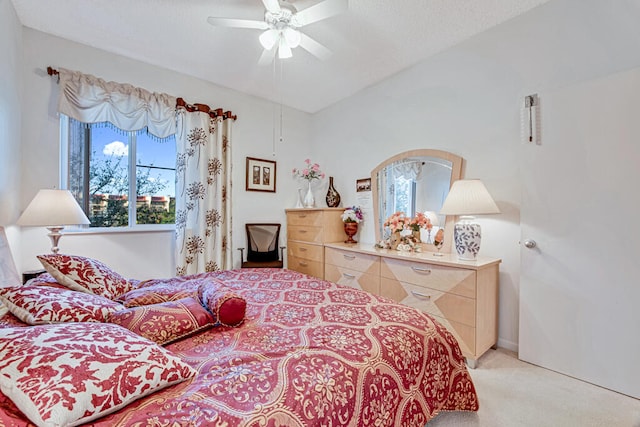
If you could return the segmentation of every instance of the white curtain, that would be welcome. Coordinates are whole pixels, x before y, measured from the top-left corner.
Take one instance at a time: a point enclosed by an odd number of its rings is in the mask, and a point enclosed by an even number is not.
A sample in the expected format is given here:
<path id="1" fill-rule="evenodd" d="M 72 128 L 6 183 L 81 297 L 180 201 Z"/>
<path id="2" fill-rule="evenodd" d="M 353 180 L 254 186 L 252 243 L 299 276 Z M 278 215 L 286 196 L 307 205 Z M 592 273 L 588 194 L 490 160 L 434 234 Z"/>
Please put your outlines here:
<path id="1" fill-rule="evenodd" d="M 176 133 L 175 113 L 176 109 L 176 98 L 163 93 L 155 93 L 127 84 L 106 81 L 94 76 L 64 69 L 59 69 L 59 75 L 60 93 L 58 111 L 83 123 L 91 123 L 110 122 L 118 128 L 128 131 L 136 131 L 147 127 L 150 134 L 162 139 Z"/>
<path id="2" fill-rule="evenodd" d="M 422 161 L 410 160 L 400 162 L 394 165 L 394 178 L 401 177 L 407 180 L 418 180 L 422 172 Z"/>
<path id="3" fill-rule="evenodd" d="M 176 186 L 176 264 L 178 276 L 232 268 L 233 263 L 230 245 L 232 228 L 231 219 L 231 148 L 230 144 L 232 123 L 232 119 L 226 119 L 220 116 L 213 118 L 207 113 L 199 111 L 189 112 L 183 107 L 178 107 L 176 141 L 177 145 Z"/>

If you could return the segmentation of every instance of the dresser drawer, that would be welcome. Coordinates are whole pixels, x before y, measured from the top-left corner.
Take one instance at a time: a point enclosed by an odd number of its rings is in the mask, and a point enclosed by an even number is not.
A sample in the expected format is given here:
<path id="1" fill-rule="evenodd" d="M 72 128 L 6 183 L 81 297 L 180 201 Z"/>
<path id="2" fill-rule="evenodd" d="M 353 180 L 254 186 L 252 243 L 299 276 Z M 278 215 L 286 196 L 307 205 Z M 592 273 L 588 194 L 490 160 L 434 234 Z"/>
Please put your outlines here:
<path id="1" fill-rule="evenodd" d="M 380 284 L 380 295 L 401 303 L 418 309 L 422 311 L 473 327 L 476 327 L 476 303 L 475 299 L 465 297 L 450 293 L 443 292 L 438 290 L 382 277 Z"/>
<path id="2" fill-rule="evenodd" d="M 288 269 L 289 269 L 303 273 L 322 279 L 324 276 L 323 271 L 323 267 L 322 262 L 318 261 L 314 261 L 300 258 L 294 256 L 292 257 L 288 257 Z"/>
<path id="3" fill-rule="evenodd" d="M 455 337 L 459 344 L 461 350 L 464 356 L 467 357 L 475 358 L 477 345 L 476 340 L 477 333 L 476 328 L 453 321 L 436 315 L 432 315 L 434 319 L 441 323 Z"/>
<path id="4" fill-rule="evenodd" d="M 340 267 L 342 267 L 379 276 L 380 268 L 380 257 L 378 256 L 359 253 L 331 248 L 325 248 L 325 263 Z"/>
<path id="5" fill-rule="evenodd" d="M 308 242 L 318 243 L 322 243 L 322 234 L 323 228 L 318 226 L 294 225 L 288 225 L 288 240 L 298 240 Z"/>
<path id="6" fill-rule="evenodd" d="M 382 277 L 433 289 L 469 298 L 476 298 L 476 270 L 443 266 L 432 264 L 400 260 L 389 258 L 383 258 L 380 268 Z"/>
<path id="7" fill-rule="evenodd" d="M 321 261 L 323 253 L 323 246 L 313 244 L 297 242 L 291 240 L 287 242 L 287 254 L 289 258 L 293 257 L 315 261 Z"/>
<path id="8" fill-rule="evenodd" d="M 325 280 L 363 290 L 374 294 L 379 295 L 380 285 L 380 279 L 379 275 L 370 274 L 337 266 L 330 264 L 325 264 Z"/>
<path id="9" fill-rule="evenodd" d="M 287 212 L 286 216 L 288 226 L 294 225 L 313 226 L 322 226 L 323 222 L 323 217 L 321 211 L 297 211 L 293 212 Z"/>

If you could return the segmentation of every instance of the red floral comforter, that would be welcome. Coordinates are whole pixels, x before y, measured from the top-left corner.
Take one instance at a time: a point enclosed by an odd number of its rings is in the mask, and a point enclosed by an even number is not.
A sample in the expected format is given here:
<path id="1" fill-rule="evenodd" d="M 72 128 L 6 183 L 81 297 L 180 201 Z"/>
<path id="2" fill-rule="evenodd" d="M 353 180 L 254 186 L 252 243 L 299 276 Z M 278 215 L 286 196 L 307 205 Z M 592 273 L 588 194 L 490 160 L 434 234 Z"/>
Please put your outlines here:
<path id="1" fill-rule="evenodd" d="M 478 402 L 475 390 L 456 341 L 444 327 L 422 312 L 364 292 L 282 269 L 244 269 L 171 279 L 178 287 L 186 281 L 216 277 L 247 300 L 246 321 L 237 328 L 222 327 L 210 329 L 166 347 L 199 371 L 198 377 L 140 399 L 127 407 L 96 422 L 94 426 L 163 426 L 417 426 L 422 426 L 442 410 L 478 410 Z M 0 394 L 0 427 L 30 425 L 8 399 Z M 1 322 L 13 324 L 17 322 L 11 315 L 5 315 Z"/>

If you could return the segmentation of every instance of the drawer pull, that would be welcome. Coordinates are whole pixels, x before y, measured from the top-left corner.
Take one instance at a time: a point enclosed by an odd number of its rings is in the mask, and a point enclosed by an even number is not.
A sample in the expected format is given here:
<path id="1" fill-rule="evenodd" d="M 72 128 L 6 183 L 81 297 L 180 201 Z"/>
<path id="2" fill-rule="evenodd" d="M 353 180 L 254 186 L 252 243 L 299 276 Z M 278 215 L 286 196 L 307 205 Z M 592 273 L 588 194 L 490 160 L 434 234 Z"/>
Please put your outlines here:
<path id="1" fill-rule="evenodd" d="M 342 256 L 346 259 L 351 260 L 353 260 L 357 257 L 353 255 L 342 254 L 344 255 Z"/>
<path id="2" fill-rule="evenodd" d="M 411 267 L 414 272 L 420 273 L 431 274 L 431 269 L 426 268 L 422 267 L 418 267 L 412 266 L 414 267 Z"/>
<path id="3" fill-rule="evenodd" d="M 305 218 L 308 216 L 305 214 L 298 214 L 298 217 L 301 218 Z"/>
<path id="4" fill-rule="evenodd" d="M 308 263 L 304 262 L 299 262 L 299 265 L 303 267 L 307 267 L 308 265 Z"/>
<path id="5" fill-rule="evenodd" d="M 347 273 L 343 273 L 343 276 L 348 279 L 354 279 L 355 277 L 356 276 Z"/>
<path id="6" fill-rule="evenodd" d="M 303 233 L 307 233 L 307 230 L 303 229 L 299 230 L 299 232 L 305 234 Z"/>
<path id="7" fill-rule="evenodd" d="M 411 291 L 411 292 L 416 298 L 425 300 L 429 301 L 431 299 L 431 295 L 424 294 L 416 291 Z"/>
<path id="8" fill-rule="evenodd" d="M 302 247 L 298 249 L 301 251 L 299 252 L 306 252 L 307 250 L 307 248 Z"/>

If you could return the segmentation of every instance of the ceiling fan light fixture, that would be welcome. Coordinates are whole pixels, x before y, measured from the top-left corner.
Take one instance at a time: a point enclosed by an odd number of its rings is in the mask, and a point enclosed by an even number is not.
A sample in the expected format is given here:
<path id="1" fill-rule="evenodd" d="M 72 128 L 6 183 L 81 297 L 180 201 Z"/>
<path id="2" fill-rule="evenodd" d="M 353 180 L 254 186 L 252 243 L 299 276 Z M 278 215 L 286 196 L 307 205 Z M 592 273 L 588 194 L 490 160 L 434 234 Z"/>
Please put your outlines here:
<path id="1" fill-rule="evenodd" d="M 259 37 L 260 44 L 267 50 L 271 50 L 275 45 L 278 41 L 280 37 L 279 32 L 275 29 L 270 29 L 263 32 Z"/>
<path id="2" fill-rule="evenodd" d="M 284 37 L 288 46 L 293 49 L 294 48 L 298 47 L 301 41 L 301 36 L 300 32 L 290 27 L 288 27 L 284 29 L 283 34 Z"/>
<path id="3" fill-rule="evenodd" d="M 278 57 L 281 59 L 291 58 L 292 57 L 292 53 L 291 49 L 288 45 L 284 37 L 281 37 L 279 41 L 278 53 Z"/>

